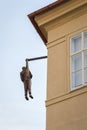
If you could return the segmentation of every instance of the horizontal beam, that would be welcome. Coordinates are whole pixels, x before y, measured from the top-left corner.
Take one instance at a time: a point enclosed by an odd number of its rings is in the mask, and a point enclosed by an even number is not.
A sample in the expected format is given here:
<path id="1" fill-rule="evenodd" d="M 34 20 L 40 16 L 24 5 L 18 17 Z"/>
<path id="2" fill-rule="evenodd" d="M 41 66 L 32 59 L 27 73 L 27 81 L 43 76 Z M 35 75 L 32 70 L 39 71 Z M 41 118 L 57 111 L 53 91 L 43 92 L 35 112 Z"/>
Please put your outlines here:
<path id="1" fill-rule="evenodd" d="M 28 61 L 39 60 L 47 58 L 47 56 L 40 56 L 42 57 L 37 57 L 28 59 Z"/>

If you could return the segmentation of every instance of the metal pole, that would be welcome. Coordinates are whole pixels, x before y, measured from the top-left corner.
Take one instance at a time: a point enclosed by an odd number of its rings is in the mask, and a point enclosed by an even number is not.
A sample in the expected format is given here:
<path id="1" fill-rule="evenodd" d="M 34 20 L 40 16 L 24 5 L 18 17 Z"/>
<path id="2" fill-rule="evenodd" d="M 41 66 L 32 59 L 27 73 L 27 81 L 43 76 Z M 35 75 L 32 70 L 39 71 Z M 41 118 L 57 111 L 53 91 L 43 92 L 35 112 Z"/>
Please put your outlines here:
<path id="1" fill-rule="evenodd" d="M 37 57 L 28 59 L 28 61 L 38 60 L 47 58 L 47 56 L 43 56 L 41 57 Z"/>

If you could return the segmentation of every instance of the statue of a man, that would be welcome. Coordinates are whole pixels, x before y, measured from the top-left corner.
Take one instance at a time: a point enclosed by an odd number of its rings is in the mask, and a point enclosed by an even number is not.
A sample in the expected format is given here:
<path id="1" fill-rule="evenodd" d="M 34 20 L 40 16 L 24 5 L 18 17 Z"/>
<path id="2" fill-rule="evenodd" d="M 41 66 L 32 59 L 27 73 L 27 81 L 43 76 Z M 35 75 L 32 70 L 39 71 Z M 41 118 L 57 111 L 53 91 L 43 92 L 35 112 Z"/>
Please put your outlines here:
<path id="1" fill-rule="evenodd" d="M 27 96 L 29 92 L 29 97 L 33 99 L 33 97 L 31 93 L 31 84 L 32 74 L 29 69 L 28 63 L 28 59 L 26 59 L 26 67 L 22 67 L 22 71 L 20 72 L 20 76 L 22 81 L 24 85 L 25 99 L 28 100 L 29 100 L 28 96 Z"/>

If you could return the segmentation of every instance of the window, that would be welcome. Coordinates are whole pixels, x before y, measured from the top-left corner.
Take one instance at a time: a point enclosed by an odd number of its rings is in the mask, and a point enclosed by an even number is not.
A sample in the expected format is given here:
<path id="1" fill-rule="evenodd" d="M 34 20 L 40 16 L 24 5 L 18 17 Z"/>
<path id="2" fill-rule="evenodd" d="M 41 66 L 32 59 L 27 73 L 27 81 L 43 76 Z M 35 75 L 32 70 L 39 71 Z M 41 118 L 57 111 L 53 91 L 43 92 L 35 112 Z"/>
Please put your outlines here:
<path id="1" fill-rule="evenodd" d="M 83 32 L 75 36 L 70 39 L 70 56 L 71 60 L 70 58 L 71 62 L 71 88 L 73 89 L 87 85 L 87 32 Z"/>

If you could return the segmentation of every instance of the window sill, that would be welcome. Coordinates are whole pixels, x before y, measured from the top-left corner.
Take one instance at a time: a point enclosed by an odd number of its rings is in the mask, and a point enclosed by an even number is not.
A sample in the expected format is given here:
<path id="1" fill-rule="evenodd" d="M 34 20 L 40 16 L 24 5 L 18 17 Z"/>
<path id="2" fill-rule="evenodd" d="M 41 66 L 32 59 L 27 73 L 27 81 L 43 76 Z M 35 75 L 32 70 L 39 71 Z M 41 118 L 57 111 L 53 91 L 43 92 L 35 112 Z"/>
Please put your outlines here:
<path id="1" fill-rule="evenodd" d="M 75 91 L 79 89 L 81 89 L 85 87 L 87 87 L 87 82 L 85 85 L 81 85 L 74 88 L 71 87 L 71 88 L 70 92 Z"/>
<path id="2" fill-rule="evenodd" d="M 68 92 L 66 94 L 62 95 L 59 97 L 55 97 L 51 99 L 46 100 L 45 105 L 46 103 L 46 107 L 53 105 L 57 103 L 59 103 L 74 97 L 81 95 L 85 93 L 87 93 L 87 86 L 86 85 L 82 87 L 80 87 L 78 88 Z"/>

